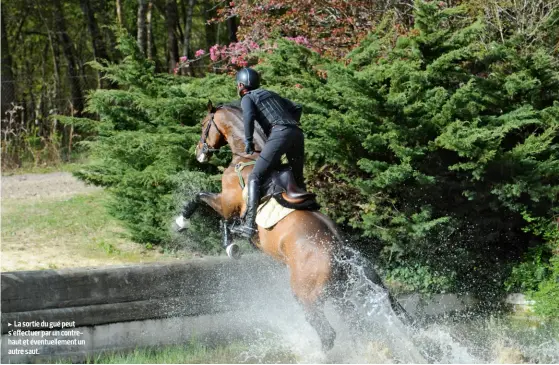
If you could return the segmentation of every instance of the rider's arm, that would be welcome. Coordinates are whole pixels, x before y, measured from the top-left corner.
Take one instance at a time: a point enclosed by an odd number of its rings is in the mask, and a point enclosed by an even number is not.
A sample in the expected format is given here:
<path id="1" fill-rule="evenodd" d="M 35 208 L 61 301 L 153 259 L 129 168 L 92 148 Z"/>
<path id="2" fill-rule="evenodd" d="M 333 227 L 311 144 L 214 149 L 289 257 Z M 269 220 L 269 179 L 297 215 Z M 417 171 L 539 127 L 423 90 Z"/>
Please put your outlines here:
<path id="1" fill-rule="evenodd" d="M 300 122 L 300 119 L 302 115 L 302 106 L 298 104 L 297 104 L 290 100 L 286 98 L 282 98 L 288 107 L 288 110 L 293 117 L 294 117 L 297 122 Z"/>
<path id="2" fill-rule="evenodd" d="M 252 99 L 248 96 L 244 96 L 241 101 L 241 105 L 243 113 L 243 118 L 245 134 L 245 140 L 249 142 L 253 142 L 254 124 L 256 117 L 256 107 Z"/>

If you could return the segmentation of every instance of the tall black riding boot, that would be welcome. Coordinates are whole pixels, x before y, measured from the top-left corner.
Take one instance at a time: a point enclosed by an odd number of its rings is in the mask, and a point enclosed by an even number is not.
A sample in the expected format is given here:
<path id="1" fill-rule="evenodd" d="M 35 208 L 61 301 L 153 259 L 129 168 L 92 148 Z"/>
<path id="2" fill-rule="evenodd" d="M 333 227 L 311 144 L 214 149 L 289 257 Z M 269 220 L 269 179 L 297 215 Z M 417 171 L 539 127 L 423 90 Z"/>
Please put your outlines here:
<path id="1" fill-rule="evenodd" d="M 236 228 L 235 231 L 245 237 L 250 239 L 257 231 L 256 223 L 255 222 L 257 213 L 257 209 L 259 204 L 260 198 L 260 184 L 259 180 L 255 179 L 250 179 L 248 183 L 248 195 L 247 208 L 243 225 Z"/>

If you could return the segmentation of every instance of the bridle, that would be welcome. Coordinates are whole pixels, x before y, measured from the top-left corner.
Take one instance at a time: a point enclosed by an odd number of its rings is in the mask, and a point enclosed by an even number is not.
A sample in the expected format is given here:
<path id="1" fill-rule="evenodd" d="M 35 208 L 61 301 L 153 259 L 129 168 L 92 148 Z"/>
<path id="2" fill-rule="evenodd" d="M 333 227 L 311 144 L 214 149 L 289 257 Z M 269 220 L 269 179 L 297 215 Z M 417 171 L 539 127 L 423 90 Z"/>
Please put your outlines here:
<path id="1" fill-rule="evenodd" d="M 201 153 L 207 153 L 216 152 L 220 150 L 219 148 L 210 148 L 207 143 L 207 139 L 212 125 L 214 125 L 215 129 L 216 129 L 220 136 L 225 137 L 221 132 L 217 126 L 214 120 L 215 113 L 214 111 L 211 115 L 210 120 L 207 124 L 202 134 L 200 140 L 201 145 L 202 143 Z M 216 111 L 220 109 L 218 107 L 218 109 Z"/>
<path id="2" fill-rule="evenodd" d="M 218 106 L 215 111 L 211 113 L 210 119 L 205 128 L 201 136 L 199 141 L 202 145 L 200 153 L 204 154 L 221 151 L 219 148 L 210 148 L 207 143 L 207 139 L 212 125 L 213 125 L 221 137 L 227 138 L 219 129 L 216 124 L 214 120 L 215 113 L 222 107 Z M 252 159 L 248 157 L 235 153 L 234 154 L 242 157 Z M 262 151 L 254 151 L 259 153 Z"/>

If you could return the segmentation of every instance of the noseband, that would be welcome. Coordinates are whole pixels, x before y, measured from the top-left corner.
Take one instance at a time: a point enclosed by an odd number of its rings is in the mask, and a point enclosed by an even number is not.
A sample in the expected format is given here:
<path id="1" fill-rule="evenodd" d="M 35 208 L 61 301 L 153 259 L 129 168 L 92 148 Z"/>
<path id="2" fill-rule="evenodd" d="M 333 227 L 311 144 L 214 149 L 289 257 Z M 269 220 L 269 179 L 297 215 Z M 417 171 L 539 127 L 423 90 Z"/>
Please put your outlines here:
<path id="1" fill-rule="evenodd" d="M 201 153 L 206 153 L 215 152 L 219 151 L 219 148 L 215 149 L 216 148 L 210 148 L 207 143 L 207 138 L 208 138 L 211 127 L 213 124 L 219 135 L 225 137 L 221 132 L 217 126 L 214 120 L 215 112 L 211 114 L 211 117 L 209 122 L 208 122 L 206 127 L 200 138 L 200 143 L 202 144 Z"/>

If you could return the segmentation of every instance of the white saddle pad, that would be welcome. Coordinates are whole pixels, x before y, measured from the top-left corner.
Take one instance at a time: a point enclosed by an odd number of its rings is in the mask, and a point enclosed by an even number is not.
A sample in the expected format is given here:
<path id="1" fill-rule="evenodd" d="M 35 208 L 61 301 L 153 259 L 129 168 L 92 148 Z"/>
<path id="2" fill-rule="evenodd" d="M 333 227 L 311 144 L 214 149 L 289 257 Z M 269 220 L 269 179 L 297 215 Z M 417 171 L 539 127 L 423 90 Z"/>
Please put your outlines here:
<path id="1" fill-rule="evenodd" d="M 287 208 L 280 205 L 274 198 L 270 198 L 265 202 L 259 205 L 257 211 L 256 224 L 266 229 L 271 228 L 284 218 L 296 209 Z M 246 203 L 248 196 L 248 190 L 246 186 L 243 190 L 243 197 Z"/>

